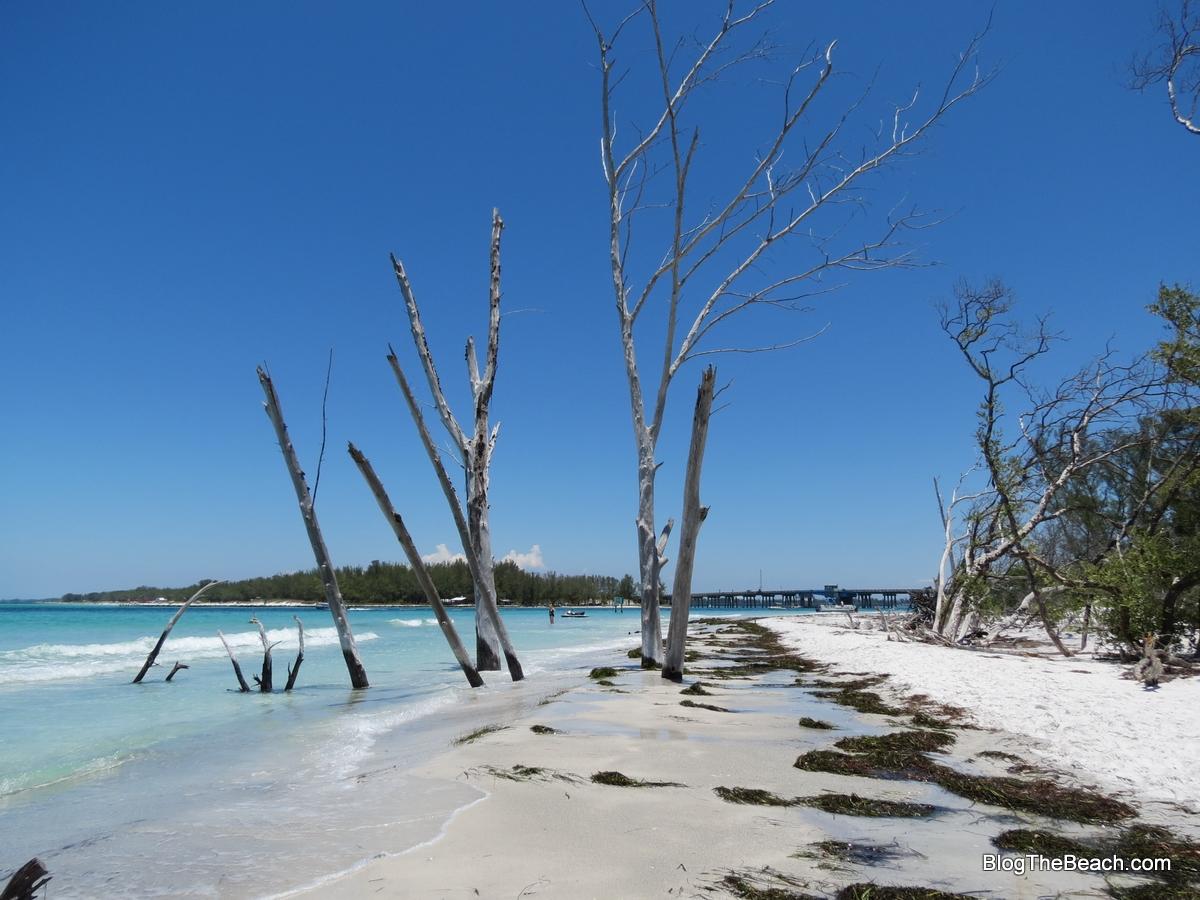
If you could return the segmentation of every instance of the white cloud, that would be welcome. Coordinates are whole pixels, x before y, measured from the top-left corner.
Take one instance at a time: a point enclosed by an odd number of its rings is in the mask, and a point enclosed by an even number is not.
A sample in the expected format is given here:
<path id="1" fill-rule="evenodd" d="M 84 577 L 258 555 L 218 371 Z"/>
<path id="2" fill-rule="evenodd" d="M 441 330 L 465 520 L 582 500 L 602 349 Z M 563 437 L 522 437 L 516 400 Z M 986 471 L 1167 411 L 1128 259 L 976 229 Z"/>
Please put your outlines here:
<path id="1" fill-rule="evenodd" d="M 424 563 L 430 564 L 447 563 L 459 561 L 465 561 L 465 555 L 461 553 L 452 553 L 446 544 L 442 543 L 437 545 L 436 549 L 433 553 L 421 556 Z"/>
<path id="2" fill-rule="evenodd" d="M 524 569 L 539 569 L 545 566 L 540 545 L 534 543 L 526 554 L 512 549 L 503 557 L 502 562 L 512 562 Z"/>

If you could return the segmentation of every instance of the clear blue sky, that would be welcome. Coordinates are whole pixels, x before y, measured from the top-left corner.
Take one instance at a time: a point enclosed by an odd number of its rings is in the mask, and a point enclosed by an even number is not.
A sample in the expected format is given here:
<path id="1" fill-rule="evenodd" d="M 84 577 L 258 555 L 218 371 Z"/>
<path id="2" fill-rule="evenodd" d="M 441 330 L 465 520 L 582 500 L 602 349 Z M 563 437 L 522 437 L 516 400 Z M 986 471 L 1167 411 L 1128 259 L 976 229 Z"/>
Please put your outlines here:
<path id="1" fill-rule="evenodd" d="M 401 556 L 343 448 L 351 438 L 373 459 L 424 552 L 458 540 L 383 358 L 389 339 L 414 362 L 387 252 L 407 261 L 453 400 L 465 411 L 462 341 L 485 330 L 488 220 L 493 205 L 505 215 L 505 290 L 506 316 L 493 415 L 504 424 L 492 479 L 496 555 L 540 545 L 546 567 L 568 572 L 634 573 L 635 460 L 609 284 L 593 36 L 574 2 L 509 3 L 0 4 L 0 598 L 267 574 L 313 564 L 253 370 L 268 362 L 310 474 L 315 468 L 326 352 L 336 352 L 319 512 L 335 562 L 349 564 Z M 952 477 L 969 462 L 976 390 L 938 329 L 933 304 L 958 277 L 1004 276 L 1030 313 L 1050 311 L 1080 358 L 1113 336 L 1128 351 L 1148 346 L 1158 329 L 1144 310 L 1160 280 L 1200 283 L 1195 197 L 1200 143 L 1171 122 L 1163 96 L 1126 90 L 1121 64 L 1149 40 L 1149 4 L 999 2 L 982 57 L 1004 69 L 987 90 L 949 118 L 917 157 L 872 186 L 880 209 L 902 198 L 955 215 L 918 239 L 929 268 L 864 276 L 787 331 L 830 326 L 824 337 L 795 351 L 720 360 L 721 377 L 734 379 L 710 436 L 703 495 L 713 509 L 701 537 L 696 588 L 779 586 L 910 584 L 932 576 L 939 549 L 931 476 Z M 839 39 L 839 68 L 860 79 L 880 68 L 878 101 L 901 98 L 915 83 L 936 84 L 988 7 L 954 3 L 781 3 L 771 22 L 785 51 Z M 695 370 L 680 377 L 661 448 L 660 517 L 676 512 Z M 755 113 L 773 114 L 766 91 L 748 90 L 705 123 L 707 134 L 738 137 Z M 632 3 L 596 0 L 593 8 L 610 23 Z M 708 169 L 697 196 L 720 186 Z"/>

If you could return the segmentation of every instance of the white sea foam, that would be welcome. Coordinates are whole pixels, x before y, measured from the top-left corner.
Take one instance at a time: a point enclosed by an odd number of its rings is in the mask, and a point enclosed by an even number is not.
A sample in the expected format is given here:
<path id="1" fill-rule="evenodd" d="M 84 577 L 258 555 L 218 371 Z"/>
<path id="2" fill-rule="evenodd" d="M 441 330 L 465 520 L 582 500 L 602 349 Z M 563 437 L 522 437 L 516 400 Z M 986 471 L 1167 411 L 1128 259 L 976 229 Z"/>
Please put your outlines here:
<path id="1" fill-rule="evenodd" d="M 128 670 L 132 662 L 145 658 L 154 645 L 158 637 L 146 636 L 125 642 L 77 644 L 40 644 L 20 649 L 0 652 L 0 684 L 24 683 L 88 677 Z M 219 637 L 192 637 L 168 638 L 162 651 L 164 655 L 184 661 L 221 658 L 227 655 Z M 338 644 L 337 630 L 333 627 L 305 630 L 306 649 Z M 232 650 L 252 650 L 261 647 L 258 631 L 245 631 L 225 635 Z M 289 628 L 267 630 L 268 640 L 286 651 L 297 647 L 297 630 Z M 371 631 L 355 635 L 358 642 L 375 640 L 379 636 Z"/>
<path id="2" fill-rule="evenodd" d="M 430 625 L 438 625 L 437 618 L 422 618 L 402 619 L 398 618 L 388 620 L 389 624 L 400 627 L 420 627 Z"/>

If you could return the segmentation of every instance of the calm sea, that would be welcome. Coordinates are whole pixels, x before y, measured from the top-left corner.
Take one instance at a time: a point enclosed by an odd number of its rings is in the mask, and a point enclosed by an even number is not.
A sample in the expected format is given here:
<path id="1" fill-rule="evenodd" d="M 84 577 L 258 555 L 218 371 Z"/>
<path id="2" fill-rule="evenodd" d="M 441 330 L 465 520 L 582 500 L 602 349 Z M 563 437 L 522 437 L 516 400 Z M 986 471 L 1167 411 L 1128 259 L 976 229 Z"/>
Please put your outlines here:
<path id="1" fill-rule="evenodd" d="M 372 688 L 351 692 L 329 612 L 308 607 L 192 607 L 179 622 L 143 685 L 129 684 L 174 609 L 151 607 L 0 603 L 0 874 L 37 855 L 49 866 L 54 897 L 141 896 L 184 897 L 269 895 L 308 884 L 382 853 L 393 853 L 435 838 L 451 814 L 483 796 L 470 784 L 423 783 L 406 772 L 471 729 L 513 717 L 595 665 L 626 661 L 619 652 L 638 645 L 639 610 L 589 610 L 586 618 L 549 621 L 545 609 L 506 609 L 504 619 L 525 664 L 528 680 L 513 685 L 504 673 L 486 673 L 487 688 L 468 688 L 428 608 L 352 609 L 350 617 Z M 275 683 L 281 687 L 296 649 L 295 613 L 306 625 L 306 654 L 296 691 L 269 695 L 238 693 L 231 666 L 216 633 L 222 629 L 249 679 L 261 664 L 261 645 L 250 615 L 261 618 L 275 647 Z M 464 643 L 473 648 L 473 609 L 458 609 L 452 614 Z M 163 679 L 176 660 L 191 666 L 168 684 Z"/>

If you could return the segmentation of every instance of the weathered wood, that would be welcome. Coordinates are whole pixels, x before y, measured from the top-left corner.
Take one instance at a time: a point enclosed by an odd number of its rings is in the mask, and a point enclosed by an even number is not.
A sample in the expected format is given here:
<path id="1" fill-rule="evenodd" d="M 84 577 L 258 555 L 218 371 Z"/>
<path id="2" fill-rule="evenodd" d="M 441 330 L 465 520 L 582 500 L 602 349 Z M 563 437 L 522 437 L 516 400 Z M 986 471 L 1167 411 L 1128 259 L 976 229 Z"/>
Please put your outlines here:
<path id="1" fill-rule="evenodd" d="M 37 894 L 47 883 L 52 877 L 39 859 L 34 858 L 16 870 L 0 894 L 0 900 L 36 900 Z"/>
<path id="2" fill-rule="evenodd" d="M 228 654 L 234 670 L 241 692 L 250 692 L 250 688 L 244 677 L 242 670 L 237 660 L 227 642 L 225 637 L 222 632 L 218 630 L 218 635 Z"/>
<path id="3" fill-rule="evenodd" d="M 320 528 L 304 474 L 289 436 L 277 394 L 269 375 L 259 366 L 257 373 L 266 398 L 265 410 L 272 423 L 293 484 L 301 513 L 325 590 L 325 595 L 339 638 L 340 645 L 353 688 L 358 689 L 368 688 L 369 684 L 347 616 L 333 566 Z"/>
<path id="4" fill-rule="evenodd" d="M 172 629 L 192 603 L 198 599 L 203 593 L 213 586 L 222 582 L 215 580 L 204 585 L 187 600 L 175 613 L 171 618 L 147 658 L 141 669 L 131 683 L 135 684 L 140 683 L 150 668 L 154 665 L 155 661 Z"/>
<path id="5" fill-rule="evenodd" d="M 482 584 L 481 564 L 470 536 L 470 531 L 456 492 L 442 462 L 440 454 L 432 439 L 417 401 L 393 351 L 389 353 L 388 360 L 398 381 L 416 427 L 451 511 L 473 580 L 477 584 Z M 485 591 L 481 598 L 489 606 L 510 676 L 514 682 L 523 679 L 523 671 L 493 597 L 488 596 Z"/>
<path id="6" fill-rule="evenodd" d="M 257 617 L 251 617 L 249 621 L 257 627 L 264 652 L 261 675 L 254 678 L 262 693 L 271 693 L 273 689 L 273 674 L 272 651 L 274 645 L 269 643 L 264 626 Z"/>
<path id="7" fill-rule="evenodd" d="M 483 671 L 500 670 L 500 652 L 510 653 L 511 647 L 505 649 L 500 639 L 490 531 L 488 496 L 491 458 L 499 431 L 499 425 L 489 431 L 489 414 L 498 360 L 501 291 L 500 266 L 503 223 L 498 211 L 493 209 L 490 249 L 489 324 L 484 371 L 480 372 L 473 338 L 468 338 L 465 353 L 473 400 L 474 428 L 470 435 L 459 425 L 446 399 L 428 342 L 412 286 L 402 262 L 392 255 L 393 268 L 405 303 L 415 347 L 442 423 L 462 458 L 467 478 L 466 516 L 469 539 L 479 564 L 479 577 L 474 579 L 477 668 Z"/>
<path id="8" fill-rule="evenodd" d="M 715 368 L 709 365 L 702 373 L 695 406 L 691 439 L 685 477 L 682 517 L 672 595 L 671 619 L 662 673 L 663 678 L 678 682 L 682 681 L 690 605 L 692 580 L 698 535 L 709 509 L 700 505 L 700 480 L 708 430 L 715 390 Z"/>
<path id="9" fill-rule="evenodd" d="M 351 442 L 348 451 L 370 488 L 383 515 L 389 522 L 437 619 L 439 625 L 454 655 L 472 688 L 482 686 L 484 682 L 461 641 L 414 542 L 401 517 L 395 510 L 382 484 L 369 461 Z"/>
<path id="10" fill-rule="evenodd" d="M 168 675 L 165 679 L 166 682 L 171 682 L 178 671 L 190 668 L 190 666 L 176 661 L 173 667 Z"/>
<path id="11" fill-rule="evenodd" d="M 302 621 L 295 614 L 293 617 L 297 624 L 298 630 L 298 652 L 294 664 L 288 668 L 288 676 L 285 687 L 285 692 L 289 692 L 293 689 L 302 663 L 304 659 L 304 627 Z"/>

